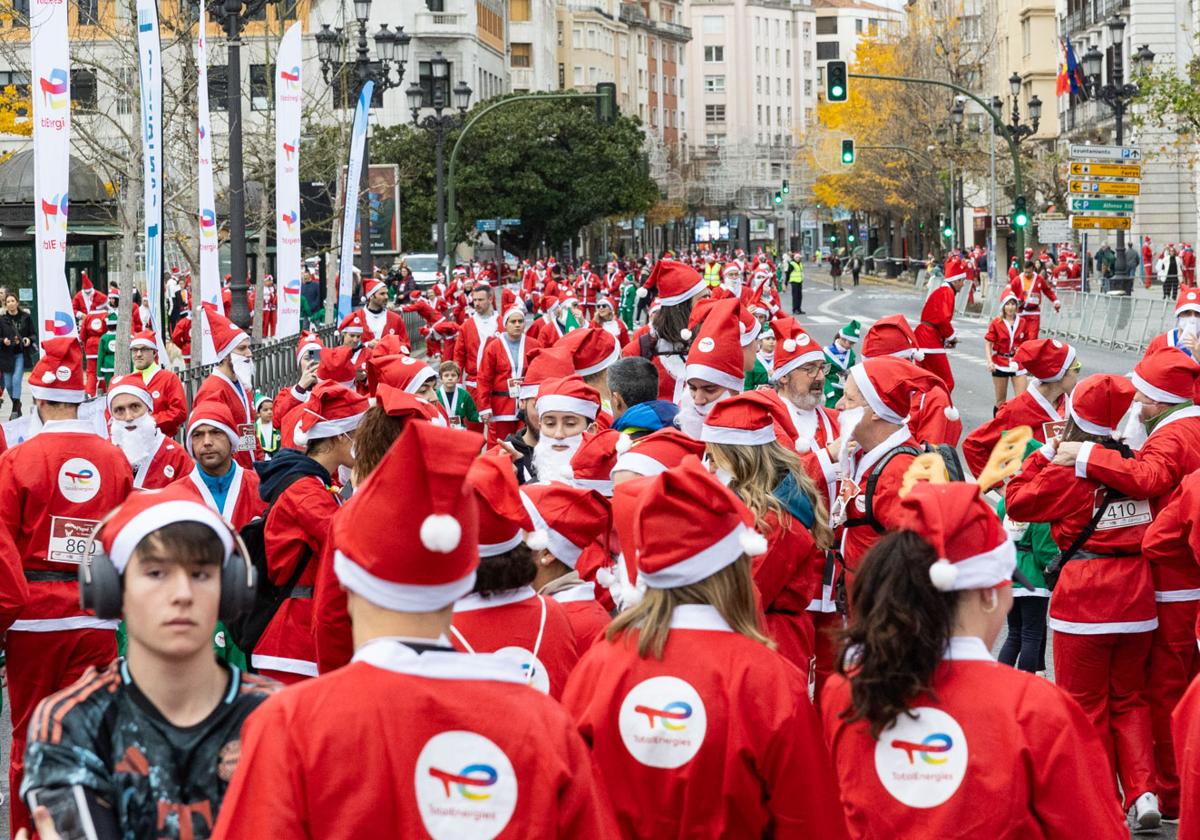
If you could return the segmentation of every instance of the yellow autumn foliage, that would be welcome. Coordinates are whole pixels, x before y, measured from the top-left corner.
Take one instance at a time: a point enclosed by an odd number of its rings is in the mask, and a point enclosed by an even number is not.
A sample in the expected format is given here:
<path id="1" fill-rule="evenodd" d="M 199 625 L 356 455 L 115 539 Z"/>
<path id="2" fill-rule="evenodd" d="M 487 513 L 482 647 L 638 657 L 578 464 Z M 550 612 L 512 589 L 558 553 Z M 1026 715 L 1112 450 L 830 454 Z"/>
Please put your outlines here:
<path id="1" fill-rule="evenodd" d="M 21 92 L 11 84 L 0 89 L 0 135 L 31 136 L 32 132 L 32 123 L 31 119 L 32 107 L 29 92 Z"/>

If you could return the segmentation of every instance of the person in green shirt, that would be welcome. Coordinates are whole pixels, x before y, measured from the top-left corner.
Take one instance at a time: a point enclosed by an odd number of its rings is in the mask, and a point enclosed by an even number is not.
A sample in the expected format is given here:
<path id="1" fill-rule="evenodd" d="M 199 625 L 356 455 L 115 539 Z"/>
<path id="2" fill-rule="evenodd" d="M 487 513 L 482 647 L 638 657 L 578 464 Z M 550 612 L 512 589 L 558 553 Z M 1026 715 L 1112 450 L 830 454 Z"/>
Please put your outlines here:
<path id="1" fill-rule="evenodd" d="M 834 409 L 843 395 L 845 379 L 851 367 L 858 363 L 858 358 L 853 348 L 860 338 L 861 324 L 856 320 L 851 320 L 835 337 L 831 343 L 823 349 L 827 361 L 831 367 L 830 374 L 824 379 L 824 389 L 825 407 Z"/>
<path id="2" fill-rule="evenodd" d="M 107 316 L 107 331 L 101 336 L 97 354 L 97 375 L 102 385 L 103 392 L 107 392 L 115 373 L 115 344 L 117 335 L 118 313 L 117 309 L 110 309 Z"/>
<path id="3" fill-rule="evenodd" d="M 629 331 L 633 331 L 636 314 L 637 300 L 637 285 L 633 273 L 625 273 L 620 289 L 619 317 Z"/>
<path id="4" fill-rule="evenodd" d="M 254 404 L 257 417 L 255 423 L 256 437 L 267 461 L 278 452 L 281 444 L 281 437 L 280 433 L 273 423 L 273 398 L 263 394 L 256 394 Z"/>
<path id="5" fill-rule="evenodd" d="M 774 346 L 774 335 L 767 324 L 763 323 L 759 338 L 754 340 L 755 356 L 753 367 L 745 374 L 743 390 L 748 391 L 754 390 L 761 386 L 769 386 L 771 379 L 771 369 L 768 362 L 763 359 L 763 341 L 765 336 L 770 336 L 771 340 L 769 350 L 773 358 Z M 768 320 L 769 314 L 765 309 L 755 307 L 752 311 L 761 323 Z"/>
<path id="6" fill-rule="evenodd" d="M 438 367 L 441 386 L 436 391 L 438 399 L 450 418 L 451 426 L 463 426 L 467 423 L 478 424 L 480 421 L 476 405 L 466 388 L 459 384 L 461 379 L 461 369 L 454 361 L 445 361 Z"/>

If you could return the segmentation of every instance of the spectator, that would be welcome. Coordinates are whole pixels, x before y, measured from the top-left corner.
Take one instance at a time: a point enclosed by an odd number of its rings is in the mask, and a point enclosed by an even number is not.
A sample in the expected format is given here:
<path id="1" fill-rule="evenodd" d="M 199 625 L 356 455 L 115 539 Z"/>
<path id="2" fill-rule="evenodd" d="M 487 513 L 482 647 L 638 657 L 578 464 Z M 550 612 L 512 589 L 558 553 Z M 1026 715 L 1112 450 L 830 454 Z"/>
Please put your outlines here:
<path id="1" fill-rule="evenodd" d="M 658 371 L 652 362 L 640 356 L 622 357 L 607 370 L 607 381 L 611 397 L 612 412 L 614 417 L 613 428 L 637 439 L 663 428 L 671 427 L 678 408 L 671 402 L 658 399 Z"/>
<path id="2" fill-rule="evenodd" d="M 860 276 L 863 266 L 863 258 L 858 254 L 854 254 L 849 261 L 849 268 L 851 272 L 853 286 L 859 286 Z"/>
<path id="3" fill-rule="evenodd" d="M 836 291 L 842 289 L 841 277 L 843 270 L 843 264 L 839 255 L 832 253 L 829 260 L 830 272 L 833 284 L 833 289 Z"/>
<path id="4" fill-rule="evenodd" d="M 1174 300 L 1178 294 L 1181 266 L 1175 246 L 1170 245 L 1161 262 L 1163 282 L 1163 299 Z"/>
<path id="5" fill-rule="evenodd" d="M 9 420 L 22 417 L 21 394 L 24 369 L 28 364 L 36 338 L 30 314 L 19 307 L 17 296 L 11 292 L 4 296 L 4 309 L 0 316 L 0 371 L 3 375 L 3 388 L 0 395 L 6 390 L 10 393 L 13 405 Z"/>
<path id="6" fill-rule="evenodd" d="M 1096 267 L 1101 277 L 1102 286 L 1101 291 L 1106 294 L 1111 290 L 1112 280 L 1115 269 L 1115 253 L 1106 242 L 1096 253 L 1095 257 Z"/>

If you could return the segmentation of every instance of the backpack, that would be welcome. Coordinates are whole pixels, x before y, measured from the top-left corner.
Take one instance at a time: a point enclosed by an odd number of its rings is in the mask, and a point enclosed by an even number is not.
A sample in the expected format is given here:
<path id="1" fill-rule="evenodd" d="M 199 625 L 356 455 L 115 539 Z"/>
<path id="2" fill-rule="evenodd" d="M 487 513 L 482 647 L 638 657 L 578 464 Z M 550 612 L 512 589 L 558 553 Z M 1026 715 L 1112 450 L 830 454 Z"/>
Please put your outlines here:
<path id="1" fill-rule="evenodd" d="M 251 653 L 275 615 L 292 593 L 312 559 L 313 551 L 306 545 L 292 573 L 282 586 L 274 584 L 270 579 L 265 540 L 266 523 L 275 504 L 289 486 L 309 474 L 299 473 L 292 476 L 280 487 L 261 516 L 243 526 L 239 533 L 248 555 L 248 559 L 255 569 L 256 583 L 253 607 L 225 624 L 231 639 L 247 656 Z"/>
<path id="2" fill-rule="evenodd" d="M 864 492 L 865 506 L 862 517 L 847 518 L 845 526 L 869 525 L 880 535 L 888 530 L 880 524 L 873 511 L 873 496 L 880 476 L 892 459 L 901 454 L 917 456 L 924 453 L 935 452 L 940 455 L 945 465 L 951 481 L 963 481 L 966 477 L 955 448 L 947 444 L 931 445 L 925 442 L 920 449 L 905 445 L 899 446 L 887 453 L 872 469 L 868 475 Z"/>

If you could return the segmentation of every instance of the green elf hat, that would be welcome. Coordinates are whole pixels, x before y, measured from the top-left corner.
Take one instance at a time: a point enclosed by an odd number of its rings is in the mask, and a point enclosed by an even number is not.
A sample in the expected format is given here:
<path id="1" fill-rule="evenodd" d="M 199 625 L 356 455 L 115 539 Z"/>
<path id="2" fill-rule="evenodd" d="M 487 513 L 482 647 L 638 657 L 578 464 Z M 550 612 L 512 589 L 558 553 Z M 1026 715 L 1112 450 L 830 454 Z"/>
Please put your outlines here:
<path id="1" fill-rule="evenodd" d="M 114 328 L 117 324 L 119 319 L 119 311 L 116 309 L 109 309 L 106 318 L 107 325 Z"/>
<path id="2" fill-rule="evenodd" d="M 259 410 L 263 403 L 269 402 L 273 403 L 274 401 L 273 397 L 256 391 L 253 404 L 256 412 Z"/>
<path id="3" fill-rule="evenodd" d="M 842 338 L 854 343 L 858 342 L 860 338 L 861 328 L 861 324 L 856 320 L 852 320 L 837 334 Z"/>

